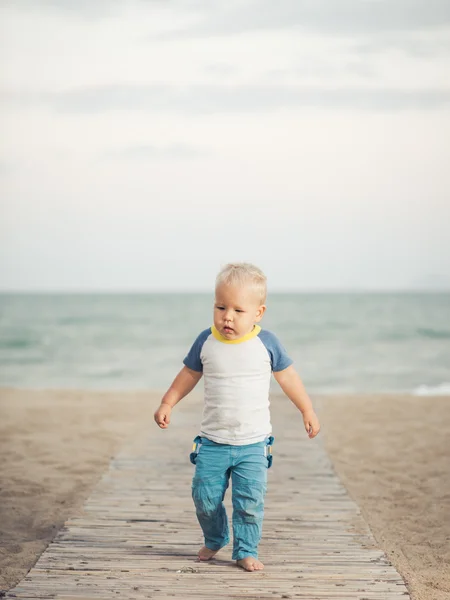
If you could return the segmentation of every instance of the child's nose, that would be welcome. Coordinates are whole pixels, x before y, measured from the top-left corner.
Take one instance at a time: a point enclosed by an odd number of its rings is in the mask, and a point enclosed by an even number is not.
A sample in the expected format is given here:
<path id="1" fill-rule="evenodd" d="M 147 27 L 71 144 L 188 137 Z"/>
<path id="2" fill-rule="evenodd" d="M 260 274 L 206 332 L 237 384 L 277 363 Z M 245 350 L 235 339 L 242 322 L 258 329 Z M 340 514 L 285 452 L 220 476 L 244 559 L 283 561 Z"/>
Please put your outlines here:
<path id="1" fill-rule="evenodd" d="M 224 315 L 224 319 L 225 321 L 229 321 L 232 320 L 232 311 L 230 310 L 226 310 Z"/>

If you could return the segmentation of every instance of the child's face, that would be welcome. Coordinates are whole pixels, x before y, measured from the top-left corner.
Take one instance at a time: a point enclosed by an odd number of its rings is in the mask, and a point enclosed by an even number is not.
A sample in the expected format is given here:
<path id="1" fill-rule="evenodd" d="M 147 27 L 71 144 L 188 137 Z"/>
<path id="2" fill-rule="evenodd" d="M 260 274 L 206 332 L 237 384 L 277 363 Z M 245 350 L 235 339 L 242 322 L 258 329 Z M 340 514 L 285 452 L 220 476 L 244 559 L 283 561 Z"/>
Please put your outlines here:
<path id="1" fill-rule="evenodd" d="M 260 321 L 266 309 L 265 305 L 261 305 L 259 299 L 258 294 L 249 286 L 234 286 L 222 284 L 216 288 L 214 310 L 214 325 L 219 332 L 226 338 L 231 340 L 240 338 L 250 332 L 253 328 L 255 323 Z"/>

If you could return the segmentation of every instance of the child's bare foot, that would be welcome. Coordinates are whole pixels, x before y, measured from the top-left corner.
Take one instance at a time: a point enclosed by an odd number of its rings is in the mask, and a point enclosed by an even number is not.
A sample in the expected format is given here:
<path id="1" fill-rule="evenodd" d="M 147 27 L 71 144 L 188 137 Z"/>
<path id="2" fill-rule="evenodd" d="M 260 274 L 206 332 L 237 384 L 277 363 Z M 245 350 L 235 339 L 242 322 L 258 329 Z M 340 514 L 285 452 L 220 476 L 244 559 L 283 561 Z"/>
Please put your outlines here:
<path id="1" fill-rule="evenodd" d="M 264 569 L 264 564 L 257 559 L 253 557 L 250 556 L 236 561 L 238 566 L 242 568 L 247 571 L 251 571 L 262 570 Z"/>
<path id="2" fill-rule="evenodd" d="M 201 561 L 206 561 L 210 560 L 216 555 L 219 550 L 212 550 L 210 549 L 205 546 L 204 546 L 199 550 L 198 555 L 198 559 Z"/>

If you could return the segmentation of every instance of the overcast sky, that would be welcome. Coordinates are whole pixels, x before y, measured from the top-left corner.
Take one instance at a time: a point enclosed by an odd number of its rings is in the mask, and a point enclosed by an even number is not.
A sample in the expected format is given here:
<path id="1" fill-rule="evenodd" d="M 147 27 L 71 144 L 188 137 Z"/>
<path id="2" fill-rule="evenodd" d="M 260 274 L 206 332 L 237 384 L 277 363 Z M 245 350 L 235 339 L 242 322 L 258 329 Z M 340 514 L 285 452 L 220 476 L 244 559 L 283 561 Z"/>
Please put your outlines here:
<path id="1" fill-rule="evenodd" d="M 0 290 L 113 290 L 117 291 L 210 290 L 217 270 L 227 261 L 252 260 L 267 272 L 271 290 L 450 289 L 450 4 L 447 0 L 211 0 L 39 0 L 4 0 L 0 5 Z"/>

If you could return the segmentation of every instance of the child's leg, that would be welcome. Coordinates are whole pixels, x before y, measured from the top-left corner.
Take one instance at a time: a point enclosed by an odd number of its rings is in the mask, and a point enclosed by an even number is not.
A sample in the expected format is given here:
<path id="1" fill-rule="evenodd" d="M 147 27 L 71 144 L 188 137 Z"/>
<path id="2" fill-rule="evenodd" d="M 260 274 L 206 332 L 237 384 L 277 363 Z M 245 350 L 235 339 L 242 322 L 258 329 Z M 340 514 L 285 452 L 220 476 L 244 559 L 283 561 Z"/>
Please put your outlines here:
<path id="1" fill-rule="evenodd" d="M 239 447 L 240 456 L 232 468 L 233 532 L 233 559 L 238 561 L 239 565 L 249 570 L 263 569 L 263 565 L 257 560 L 258 554 L 258 545 L 261 539 L 264 511 L 264 501 L 267 485 L 267 458 L 265 454 L 265 442 Z"/>
<path id="2" fill-rule="evenodd" d="M 229 543 L 228 521 L 223 501 L 230 477 L 229 464 L 230 457 L 229 446 L 215 443 L 205 439 L 197 457 L 195 474 L 192 483 L 192 495 L 196 509 L 196 514 L 204 535 L 205 545 L 212 552 L 202 549 L 199 554 L 199 558 L 206 560 L 210 558 L 221 548 Z"/>

